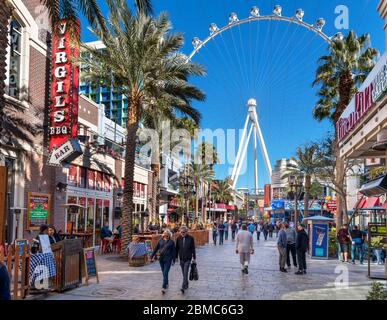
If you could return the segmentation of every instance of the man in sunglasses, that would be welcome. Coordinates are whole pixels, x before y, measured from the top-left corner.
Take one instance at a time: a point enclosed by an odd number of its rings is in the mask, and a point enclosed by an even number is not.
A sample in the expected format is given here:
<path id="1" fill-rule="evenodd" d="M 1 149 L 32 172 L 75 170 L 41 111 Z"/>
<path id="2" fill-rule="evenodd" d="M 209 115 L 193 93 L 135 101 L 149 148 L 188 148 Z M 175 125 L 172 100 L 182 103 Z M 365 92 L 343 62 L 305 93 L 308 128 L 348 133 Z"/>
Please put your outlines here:
<path id="1" fill-rule="evenodd" d="M 187 290 L 189 284 L 188 280 L 189 270 L 191 263 L 196 261 L 196 254 L 195 247 L 194 238 L 188 234 L 188 229 L 185 225 L 180 228 L 180 236 L 176 240 L 176 252 L 177 256 L 180 260 L 180 265 L 182 270 L 183 278 L 183 282 L 182 286 L 181 291 L 184 295 L 185 290 Z"/>

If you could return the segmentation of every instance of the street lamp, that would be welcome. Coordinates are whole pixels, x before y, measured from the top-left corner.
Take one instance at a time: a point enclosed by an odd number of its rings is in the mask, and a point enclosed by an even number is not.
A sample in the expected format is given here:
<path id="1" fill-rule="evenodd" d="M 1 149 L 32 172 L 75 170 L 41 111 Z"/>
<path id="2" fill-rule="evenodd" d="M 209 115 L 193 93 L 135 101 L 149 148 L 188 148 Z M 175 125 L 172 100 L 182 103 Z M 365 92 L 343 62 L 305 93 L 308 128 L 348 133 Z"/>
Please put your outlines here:
<path id="1" fill-rule="evenodd" d="M 181 186 L 184 187 L 184 193 L 186 208 L 186 214 L 187 227 L 189 223 L 189 198 L 193 193 L 194 183 L 190 174 L 190 167 L 189 165 L 185 165 L 184 171 L 182 176 L 181 179 Z"/>
<path id="2" fill-rule="evenodd" d="M 294 218 L 294 223 L 296 227 L 298 223 L 298 198 L 299 198 L 302 186 L 303 176 L 302 174 L 297 175 L 299 176 L 291 175 L 289 177 L 289 182 L 292 193 L 293 191 L 293 187 L 295 190 L 295 197 Z"/>

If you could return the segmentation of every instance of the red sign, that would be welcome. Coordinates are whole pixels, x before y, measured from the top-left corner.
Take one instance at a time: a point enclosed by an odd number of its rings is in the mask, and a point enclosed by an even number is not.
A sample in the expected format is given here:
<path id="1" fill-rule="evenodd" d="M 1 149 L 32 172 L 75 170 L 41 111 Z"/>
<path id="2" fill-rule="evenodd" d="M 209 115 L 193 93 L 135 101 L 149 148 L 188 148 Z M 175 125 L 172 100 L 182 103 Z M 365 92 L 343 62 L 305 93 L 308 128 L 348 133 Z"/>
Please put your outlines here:
<path id="1" fill-rule="evenodd" d="M 329 200 L 331 201 L 327 201 L 326 204 L 327 210 L 330 210 L 335 211 L 337 209 L 337 205 L 336 200 Z"/>
<path id="2" fill-rule="evenodd" d="M 50 143 L 49 147 L 53 157 L 49 160 L 51 164 L 58 165 L 60 162 L 65 160 L 78 149 L 76 145 L 66 143 L 73 139 L 77 138 L 78 106 L 79 74 L 79 68 L 75 66 L 73 60 L 79 58 L 79 47 L 74 44 L 74 40 L 70 38 L 70 32 L 67 21 L 63 20 L 58 26 L 58 30 L 53 32 L 52 47 L 52 72 L 50 113 L 49 136 Z M 77 23 L 74 32 L 76 38 L 79 39 L 79 23 Z M 66 147 L 61 148 L 65 143 Z"/>
<path id="3" fill-rule="evenodd" d="M 264 207 L 269 207 L 271 202 L 271 185 L 269 184 L 265 184 L 264 187 Z"/>

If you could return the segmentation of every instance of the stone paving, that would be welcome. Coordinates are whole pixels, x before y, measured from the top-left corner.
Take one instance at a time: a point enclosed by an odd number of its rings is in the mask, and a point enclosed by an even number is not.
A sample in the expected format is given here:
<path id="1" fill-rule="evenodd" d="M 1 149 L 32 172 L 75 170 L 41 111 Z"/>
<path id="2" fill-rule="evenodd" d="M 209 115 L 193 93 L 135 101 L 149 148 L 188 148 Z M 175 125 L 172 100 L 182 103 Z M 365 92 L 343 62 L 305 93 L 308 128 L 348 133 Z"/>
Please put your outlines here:
<path id="1" fill-rule="evenodd" d="M 371 282 L 366 276 L 367 266 L 358 264 L 354 265 L 333 260 L 324 261 L 307 259 L 308 274 L 300 276 L 293 274 L 296 270 L 292 267 L 287 274 L 278 272 L 278 257 L 275 237 L 266 241 L 254 239 L 255 253 L 252 257 L 248 276 L 240 272 L 239 257 L 235 253 L 235 243 L 230 240 L 224 242 L 222 246 L 210 244 L 197 248 L 197 258 L 199 274 L 199 280 L 190 282 L 190 287 L 183 296 L 180 290 L 182 279 L 180 267 L 178 263 L 171 267 L 168 293 L 162 295 L 161 290 L 162 277 L 158 261 L 139 268 L 129 267 L 127 262 L 115 256 L 98 256 L 97 263 L 101 283 L 97 284 L 95 278 L 91 279 L 88 286 L 84 285 L 76 289 L 59 294 L 51 293 L 43 299 L 56 300 L 87 300 L 91 299 L 160 300 L 202 299 L 215 300 L 260 300 L 275 299 L 296 300 L 319 299 L 365 299 Z M 347 274 L 349 281 L 347 286 L 337 279 Z M 374 269 L 382 270 L 382 266 L 373 266 Z M 36 300 L 44 297 L 35 297 Z"/>

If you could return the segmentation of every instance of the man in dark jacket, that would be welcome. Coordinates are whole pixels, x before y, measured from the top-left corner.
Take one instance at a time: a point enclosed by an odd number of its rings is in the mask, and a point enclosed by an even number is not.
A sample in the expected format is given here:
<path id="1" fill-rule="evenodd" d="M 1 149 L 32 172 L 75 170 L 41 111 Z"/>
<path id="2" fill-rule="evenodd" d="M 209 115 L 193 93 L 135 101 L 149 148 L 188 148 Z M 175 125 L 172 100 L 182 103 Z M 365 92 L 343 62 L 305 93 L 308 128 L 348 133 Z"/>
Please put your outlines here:
<path id="1" fill-rule="evenodd" d="M 188 229 L 185 225 L 180 228 L 180 236 L 176 240 L 176 255 L 180 260 L 180 265 L 182 270 L 183 278 L 183 282 L 182 286 L 181 291 L 184 295 L 185 290 L 188 289 L 188 280 L 189 270 L 191 263 L 196 261 L 196 255 L 194 239 L 192 236 L 188 235 Z"/>
<path id="2" fill-rule="evenodd" d="M 308 236 L 305 230 L 304 231 L 305 226 L 303 224 L 299 224 L 297 227 L 296 247 L 298 264 L 299 269 L 295 274 L 299 275 L 304 274 L 306 274 L 306 253 L 308 249 Z"/>
<path id="3" fill-rule="evenodd" d="M 232 224 L 231 225 L 232 236 L 232 240 L 235 240 L 235 237 L 237 228 L 237 224 L 235 220 L 234 220 Z"/>
<path id="4" fill-rule="evenodd" d="M 0 300 L 11 300 L 10 289 L 10 280 L 6 265 L 2 262 L 0 260 Z"/>

